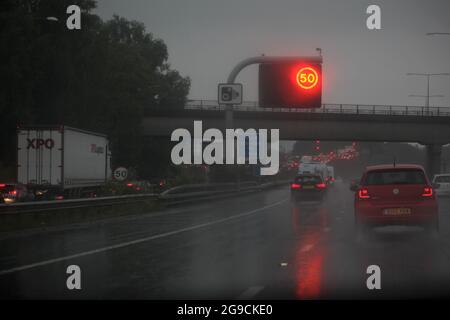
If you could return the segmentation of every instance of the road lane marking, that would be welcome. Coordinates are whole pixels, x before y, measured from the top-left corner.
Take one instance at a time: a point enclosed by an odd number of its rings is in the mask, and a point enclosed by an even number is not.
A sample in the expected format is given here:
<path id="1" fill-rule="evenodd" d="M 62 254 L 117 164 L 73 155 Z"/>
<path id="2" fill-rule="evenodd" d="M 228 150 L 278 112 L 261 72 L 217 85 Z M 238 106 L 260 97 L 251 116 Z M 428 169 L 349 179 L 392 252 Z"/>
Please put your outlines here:
<path id="1" fill-rule="evenodd" d="M 62 225 L 48 226 L 45 230 L 41 229 L 29 229 L 21 230 L 17 232 L 13 233 L 13 231 L 5 233 L 6 234 L 0 236 L 0 241 L 26 237 L 30 236 L 43 234 L 49 232 L 71 231 L 89 228 L 92 227 L 92 222 L 97 222 L 101 225 L 113 223 L 129 222 L 133 222 L 138 220 L 149 219 L 162 216 L 166 216 L 188 212 L 194 210 L 190 208 L 183 208 L 185 209 L 180 209 L 164 211 L 154 213 L 150 212 L 146 212 L 141 215 L 118 216 L 116 217 L 108 217 L 101 221 L 79 222 L 68 225 Z M 200 209 L 207 205 L 200 205 L 202 206 L 196 207 L 196 209 Z"/>
<path id="2" fill-rule="evenodd" d="M 47 265 L 63 261 L 86 256 L 104 252 L 137 244 L 170 236 L 198 229 L 215 225 L 229 221 L 252 215 L 260 211 L 277 206 L 289 199 L 287 198 L 280 201 L 249 211 L 240 214 L 217 220 L 197 225 L 176 230 L 143 238 L 117 244 L 83 252 L 76 254 L 61 257 L 47 260 L 26 265 L 0 271 L 0 276 L 3 275 Z"/>
<path id="3" fill-rule="evenodd" d="M 303 246 L 300 251 L 301 252 L 303 253 L 306 252 L 310 251 L 314 246 L 313 244 L 309 244 L 304 246 Z"/>
<path id="4" fill-rule="evenodd" d="M 252 286 L 254 287 L 250 287 L 242 293 L 237 297 L 237 300 L 249 300 L 253 298 L 260 292 L 265 288 L 262 286 Z"/>

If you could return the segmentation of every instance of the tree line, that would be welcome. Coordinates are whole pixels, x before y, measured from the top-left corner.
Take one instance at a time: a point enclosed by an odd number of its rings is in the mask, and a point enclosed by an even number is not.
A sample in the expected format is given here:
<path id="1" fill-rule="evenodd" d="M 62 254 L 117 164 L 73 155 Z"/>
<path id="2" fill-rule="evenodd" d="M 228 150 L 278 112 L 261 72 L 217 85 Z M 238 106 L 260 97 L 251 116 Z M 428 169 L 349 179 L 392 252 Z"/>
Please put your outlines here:
<path id="1" fill-rule="evenodd" d="M 17 125 L 66 125 L 106 133 L 110 139 L 114 165 L 133 166 L 144 175 L 154 175 L 147 166 L 154 164 L 160 171 L 167 163 L 166 155 L 160 154 L 169 148 L 164 141 L 143 138 L 140 125 L 144 112 L 149 108 L 183 108 L 190 88 L 190 78 L 182 76 L 169 65 L 167 48 L 163 40 L 154 37 L 141 22 L 133 21 L 117 16 L 105 22 L 93 12 L 96 7 L 96 0 L 3 0 L 0 5 L 0 38 L 2 49 L 0 53 L 0 69 L 3 81 L 0 87 L 0 163 L 7 167 L 15 165 L 15 138 Z M 67 30 L 66 25 L 66 8 L 74 3 L 81 8 L 81 30 Z M 46 17 L 57 17 L 56 21 Z"/>

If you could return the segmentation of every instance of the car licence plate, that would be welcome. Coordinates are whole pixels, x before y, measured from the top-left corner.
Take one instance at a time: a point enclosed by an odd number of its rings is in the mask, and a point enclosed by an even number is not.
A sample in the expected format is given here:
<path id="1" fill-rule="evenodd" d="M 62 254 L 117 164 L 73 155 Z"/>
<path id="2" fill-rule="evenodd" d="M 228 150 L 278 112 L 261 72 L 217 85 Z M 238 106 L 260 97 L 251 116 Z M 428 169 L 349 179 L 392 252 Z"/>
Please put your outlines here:
<path id="1" fill-rule="evenodd" d="M 310 185 L 306 185 L 305 184 L 304 189 L 312 189 L 315 187 Z"/>
<path id="2" fill-rule="evenodd" d="M 391 208 L 387 209 L 384 209 L 383 211 L 384 215 L 407 215 L 411 214 L 411 209 L 409 208 Z"/>

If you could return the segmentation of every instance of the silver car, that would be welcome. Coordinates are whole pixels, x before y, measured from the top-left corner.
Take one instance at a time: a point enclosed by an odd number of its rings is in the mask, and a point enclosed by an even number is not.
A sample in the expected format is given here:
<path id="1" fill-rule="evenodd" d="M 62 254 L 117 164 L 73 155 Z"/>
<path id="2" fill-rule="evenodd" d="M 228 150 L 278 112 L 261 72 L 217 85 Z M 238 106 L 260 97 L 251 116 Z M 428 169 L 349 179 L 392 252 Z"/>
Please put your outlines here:
<path id="1" fill-rule="evenodd" d="M 435 189 L 435 192 L 437 196 L 450 196 L 450 174 L 438 174 L 434 176 L 433 180 L 433 184 L 440 187 Z"/>

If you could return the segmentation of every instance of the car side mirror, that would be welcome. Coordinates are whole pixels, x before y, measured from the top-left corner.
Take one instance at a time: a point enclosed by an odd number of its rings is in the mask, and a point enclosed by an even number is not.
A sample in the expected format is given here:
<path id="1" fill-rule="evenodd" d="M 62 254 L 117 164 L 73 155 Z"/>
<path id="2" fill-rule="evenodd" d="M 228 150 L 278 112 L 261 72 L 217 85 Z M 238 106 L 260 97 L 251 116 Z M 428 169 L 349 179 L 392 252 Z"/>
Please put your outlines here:
<path id="1" fill-rule="evenodd" d="M 439 189 L 440 188 L 440 184 L 438 183 L 433 183 L 432 186 L 434 189 Z"/>

